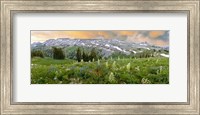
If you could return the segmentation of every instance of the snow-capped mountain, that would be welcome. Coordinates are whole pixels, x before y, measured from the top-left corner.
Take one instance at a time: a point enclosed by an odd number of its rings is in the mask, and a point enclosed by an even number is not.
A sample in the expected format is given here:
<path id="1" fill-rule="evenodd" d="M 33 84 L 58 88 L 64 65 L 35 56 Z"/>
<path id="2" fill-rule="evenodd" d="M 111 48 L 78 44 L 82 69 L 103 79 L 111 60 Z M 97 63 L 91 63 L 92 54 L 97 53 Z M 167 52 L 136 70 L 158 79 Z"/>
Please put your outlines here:
<path id="1" fill-rule="evenodd" d="M 66 47 L 74 46 L 87 47 L 95 47 L 101 49 L 104 54 L 108 56 L 112 53 L 118 51 L 116 52 L 121 52 L 127 55 L 134 53 L 134 54 L 142 52 L 144 50 L 169 50 L 169 47 L 161 47 L 152 45 L 146 42 L 137 43 L 124 41 L 123 40 L 115 39 L 77 39 L 63 38 L 60 38 L 56 39 L 50 39 L 42 43 L 38 42 L 35 42 L 31 44 L 31 47 L 32 49 L 40 47 L 49 47 L 53 46 Z"/>

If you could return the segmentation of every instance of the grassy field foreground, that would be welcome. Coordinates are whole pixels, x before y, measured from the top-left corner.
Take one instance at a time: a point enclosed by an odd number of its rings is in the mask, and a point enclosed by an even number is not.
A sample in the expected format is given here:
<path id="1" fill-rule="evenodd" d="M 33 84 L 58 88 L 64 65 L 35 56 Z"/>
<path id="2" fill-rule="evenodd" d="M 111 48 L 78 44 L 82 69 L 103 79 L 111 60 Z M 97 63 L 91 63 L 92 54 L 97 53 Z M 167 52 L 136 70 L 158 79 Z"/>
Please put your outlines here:
<path id="1" fill-rule="evenodd" d="M 100 60 L 92 62 L 78 62 L 74 60 L 67 59 L 63 60 L 57 60 L 50 58 L 44 58 L 34 57 L 33 59 L 32 57 L 31 72 L 31 83 L 34 84 L 168 84 L 169 82 L 169 58 L 159 57 L 144 58 L 132 59 L 127 58 L 123 59 L 116 59 Z"/>

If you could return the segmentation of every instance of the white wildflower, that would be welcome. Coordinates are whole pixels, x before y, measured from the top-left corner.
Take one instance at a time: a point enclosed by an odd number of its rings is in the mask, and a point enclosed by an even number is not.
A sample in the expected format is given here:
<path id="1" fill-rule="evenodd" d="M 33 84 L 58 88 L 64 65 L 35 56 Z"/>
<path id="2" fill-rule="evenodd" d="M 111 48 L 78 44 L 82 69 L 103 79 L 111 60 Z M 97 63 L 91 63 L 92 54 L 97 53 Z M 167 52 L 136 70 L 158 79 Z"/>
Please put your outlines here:
<path id="1" fill-rule="evenodd" d="M 115 70 L 116 66 L 116 61 L 114 61 L 112 65 L 112 69 L 113 67 Z"/>
<path id="2" fill-rule="evenodd" d="M 100 65 L 100 61 L 99 58 L 97 63 L 99 64 L 97 65 Z"/>
<path id="3" fill-rule="evenodd" d="M 140 71 L 140 67 L 138 65 L 135 69 L 138 71 Z"/>
<path id="4" fill-rule="evenodd" d="M 126 67 L 128 72 L 129 70 L 130 72 L 130 63 L 128 63 Z"/>
<path id="5" fill-rule="evenodd" d="M 108 68 L 109 64 L 108 66 L 108 62 L 106 62 L 106 68 Z"/>
<path id="6" fill-rule="evenodd" d="M 151 84 L 151 81 L 146 78 L 142 78 L 141 83 L 144 84 Z"/>
<path id="7" fill-rule="evenodd" d="M 109 81 L 111 82 L 115 82 L 115 78 L 113 72 L 111 72 L 109 76 Z"/>

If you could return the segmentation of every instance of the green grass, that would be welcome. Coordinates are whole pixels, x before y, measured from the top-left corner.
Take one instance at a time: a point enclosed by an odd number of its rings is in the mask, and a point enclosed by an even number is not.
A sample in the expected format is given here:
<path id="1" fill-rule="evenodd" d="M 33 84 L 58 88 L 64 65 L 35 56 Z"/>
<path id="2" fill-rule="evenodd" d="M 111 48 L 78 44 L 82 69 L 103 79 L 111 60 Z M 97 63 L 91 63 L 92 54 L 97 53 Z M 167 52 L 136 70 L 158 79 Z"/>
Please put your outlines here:
<path id="1" fill-rule="evenodd" d="M 74 60 L 67 59 L 63 60 L 55 60 L 51 58 L 44 58 L 34 57 L 33 59 L 32 57 L 31 76 L 31 83 L 34 84 L 168 84 L 169 82 L 169 59 L 167 58 L 160 57 L 144 58 L 132 59 L 126 58 L 122 59 L 115 59 L 101 60 L 93 62 L 78 62 Z"/>
<path id="2" fill-rule="evenodd" d="M 68 59 L 62 60 L 58 60 L 46 57 L 46 58 L 35 57 L 31 59 L 32 63 L 32 64 L 47 65 L 52 65 L 57 64 L 55 65 L 66 64 L 72 64 L 72 63 L 76 61 L 74 60 Z"/>

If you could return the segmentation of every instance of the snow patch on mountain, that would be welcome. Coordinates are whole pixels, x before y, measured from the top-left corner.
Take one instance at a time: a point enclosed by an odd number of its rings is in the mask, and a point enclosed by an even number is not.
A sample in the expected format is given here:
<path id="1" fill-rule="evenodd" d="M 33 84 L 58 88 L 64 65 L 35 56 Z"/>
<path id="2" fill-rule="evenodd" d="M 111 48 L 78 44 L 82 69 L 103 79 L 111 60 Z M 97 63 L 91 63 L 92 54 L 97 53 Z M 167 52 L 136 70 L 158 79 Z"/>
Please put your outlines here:
<path id="1" fill-rule="evenodd" d="M 51 39 L 44 41 L 46 42 L 41 43 L 39 42 L 35 42 L 31 44 L 31 48 L 47 47 L 56 46 L 68 47 L 73 46 L 93 47 L 98 47 L 98 48 L 103 50 L 106 55 L 109 56 L 111 53 L 116 52 L 121 52 L 128 55 L 132 53 L 136 54 L 137 53 L 141 53 L 145 50 L 142 49 L 149 50 L 156 50 L 154 51 L 163 50 L 169 50 L 169 46 L 162 47 L 158 46 L 150 45 L 149 43 L 145 42 L 138 43 L 130 42 L 125 41 L 117 39 L 77 39 L 63 38 L 60 38 L 56 39 Z M 164 54 L 159 54 L 164 57 L 169 57 L 169 55 L 162 53 Z"/>
<path id="2" fill-rule="evenodd" d="M 169 55 L 165 54 L 160 54 L 161 56 L 169 58 Z"/>
<path id="3" fill-rule="evenodd" d="M 114 46 L 112 47 L 120 51 L 124 51 L 122 49 L 117 46 Z"/>
<path id="4" fill-rule="evenodd" d="M 104 45 L 107 47 L 110 47 L 110 45 L 108 44 Z"/>
<path id="5" fill-rule="evenodd" d="M 135 55 L 137 52 L 133 50 L 131 50 Z"/>

